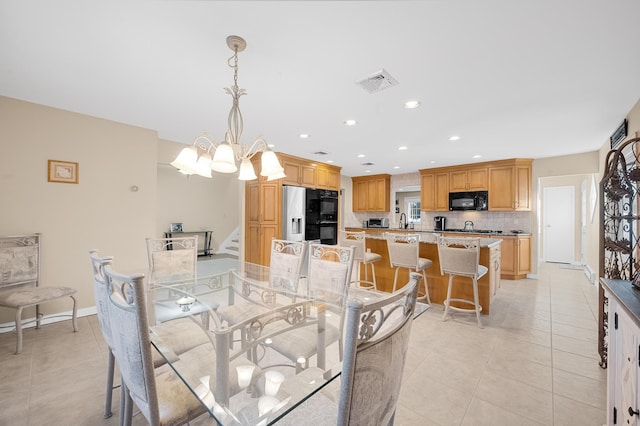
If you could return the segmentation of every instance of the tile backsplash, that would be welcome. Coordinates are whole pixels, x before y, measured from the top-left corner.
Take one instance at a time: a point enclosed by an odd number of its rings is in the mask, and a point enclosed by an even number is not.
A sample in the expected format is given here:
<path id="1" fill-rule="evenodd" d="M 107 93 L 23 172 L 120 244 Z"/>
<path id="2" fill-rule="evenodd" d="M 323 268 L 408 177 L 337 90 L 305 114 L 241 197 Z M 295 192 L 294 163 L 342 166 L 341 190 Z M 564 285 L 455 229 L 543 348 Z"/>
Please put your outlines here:
<path id="1" fill-rule="evenodd" d="M 519 230 L 529 234 L 532 228 L 531 223 L 531 213 L 526 211 L 520 212 L 462 211 L 440 212 L 423 212 L 421 214 L 421 223 L 414 225 L 415 229 L 428 231 L 433 230 L 434 216 L 445 216 L 447 219 L 446 225 L 448 229 L 463 228 L 465 221 L 472 221 L 475 229 L 491 230 L 508 232 L 514 230 Z M 352 214 L 357 220 L 357 222 L 344 224 L 345 227 L 361 227 L 363 221 L 373 217 L 380 217 L 389 219 L 390 228 L 398 228 L 398 219 L 396 213 L 356 213 Z"/>

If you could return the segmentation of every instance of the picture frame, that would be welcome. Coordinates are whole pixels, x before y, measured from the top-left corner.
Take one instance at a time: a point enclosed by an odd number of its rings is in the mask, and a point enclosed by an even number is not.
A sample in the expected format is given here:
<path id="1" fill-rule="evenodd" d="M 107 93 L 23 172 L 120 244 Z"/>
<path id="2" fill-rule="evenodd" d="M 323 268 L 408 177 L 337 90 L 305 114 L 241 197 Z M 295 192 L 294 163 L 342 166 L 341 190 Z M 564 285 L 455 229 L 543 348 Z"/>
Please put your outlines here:
<path id="1" fill-rule="evenodd" d="M 183 232 L 183 224 L 181 223 L 171 223 L 170 226 L 170 232 Z"/>
<path id="2" fill-rule="evenodd" d="M 72 162 L 56 160 L 48 160 L 48 182 L 78 184 L 79 180 L 79 162 Z"/>

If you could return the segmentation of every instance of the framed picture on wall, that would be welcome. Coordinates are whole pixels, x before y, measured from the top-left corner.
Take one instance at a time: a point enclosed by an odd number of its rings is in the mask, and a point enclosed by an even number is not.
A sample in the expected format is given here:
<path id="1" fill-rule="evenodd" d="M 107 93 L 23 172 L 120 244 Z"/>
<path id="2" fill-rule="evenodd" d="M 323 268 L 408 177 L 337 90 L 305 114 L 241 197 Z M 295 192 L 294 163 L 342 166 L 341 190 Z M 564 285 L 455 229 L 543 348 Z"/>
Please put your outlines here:
<path id="1" fill-rule="evenodd" d="M 183 232 L 183 228 L 182 223 L 171 223 L 170 226 L 170 232 Z"/>
<path id="2" fill-rule="evenodd" d="M 76 162 L 71 162 L 55 160 L 48 160 L 48 181 L 50 182 L 65 183 L 78 184 L 79 168 L 79 164 Z"/>

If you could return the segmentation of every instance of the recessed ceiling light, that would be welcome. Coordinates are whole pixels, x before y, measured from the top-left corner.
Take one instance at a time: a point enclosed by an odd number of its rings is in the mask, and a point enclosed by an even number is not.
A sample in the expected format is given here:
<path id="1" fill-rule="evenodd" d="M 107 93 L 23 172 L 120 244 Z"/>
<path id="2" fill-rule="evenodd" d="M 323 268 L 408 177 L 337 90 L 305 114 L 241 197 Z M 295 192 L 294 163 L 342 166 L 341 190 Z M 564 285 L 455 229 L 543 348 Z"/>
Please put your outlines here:
<path id="1" fill-rule="evenodd" d="M 481 158 L 482 158 L 482 155 L 478 154 L 475 155 L 474 154 L 472 158 L 476 159 Z"/>
<path id="2" fill-rule="evenodd" d="M 399 166 L 393 166 L 394 169 L 398 169 L 401 167 Z"/>
<path id="3" fill-rule="evenodd" d="M 366 156 L 363 154 L 358 154 L 357 157 L 359 158 L 363 158 Z"/>
<path id="4" fill-rule="evenodd" d="M 299 134 L 299 137 L 303 139 L 306 139 L 310 137 L 310 135 L 305 133 L 301 133 L 303 134 Z"/>
<path id="5" fill-rule="evenodd" d="M 329 163 L 333 163 L 335 161 L 333 160 L 328 160 L 325 162 Z"/>
<path id="6" fill-rule="evenodd" d="M 406 146 L 402 146 L 398 147 L 398 150 L 406 150 L 409 148 Z"/>
<path id="7" fill-rule="evenodd" d="M 267 146 L 271 149 L 275 148 L 276 145 L 274 144 L 268 144 Z"/>
<path id="8" fill-rule="evenodd" d="M 434 164 L 437 162 L 435 160 L 431 160 L 430 163 L 430 164 Z"/>
<path id="9" fill-rule="evenodd" d="M 460 136 L 454 135 L 449 137 L 449 141 L 456 141 L 460 140 Z"/>
<path id="10" fill-rule="evenodd" d="M 353 126 L 357 124 L 357 121 L 353 119 L 349 119 L 343 122 L 347 126 Z"/>
<path id="11" fill-rule="evenodd" d="M 365 170 L 365 173 L 371 173 L 371 170 Z"/>
<path id="12" fill-rule="evenodd" d="M 420 101 L 414 100 L 409 100 L 411 101 L 407 101 L 404 103 L 404 107 L 407 109 L 411 109 L 419 107 L 421 105 Z"/>

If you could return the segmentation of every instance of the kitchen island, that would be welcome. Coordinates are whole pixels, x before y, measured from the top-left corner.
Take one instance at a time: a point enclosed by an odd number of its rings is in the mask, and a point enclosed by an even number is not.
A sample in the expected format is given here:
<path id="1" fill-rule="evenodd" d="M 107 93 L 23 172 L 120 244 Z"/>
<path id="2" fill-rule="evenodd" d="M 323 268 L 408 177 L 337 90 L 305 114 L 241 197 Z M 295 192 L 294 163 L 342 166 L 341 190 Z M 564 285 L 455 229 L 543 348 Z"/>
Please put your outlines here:
<path id="1" fill-rule="evenodd" d="M 488 267 L 488 273 L 478 280 L 479 301 L 483 308 L 482 314 L 489 314 L 491 298 L 498 286 L 500 277 L 501 239 L 497 238 L 480 238 L 480 264 Z M 433 233 L 413 231 L 421 236 L 419 255 L 423 258 L 429 259 L 434 263 L 426 272 L 428 282 L 430 298 L 433 303 L 442 304 L 446 297 L 448 282 L 448 275 L 441 275 L 437 246 L 432 237 Z M 390 266 L 387 244 L 384 236 L 384 232 L 408 232 L 399 230 L 379 229 L 366 229 L 366 245 L 367 249 L 382 256 L 382 259 L 374 263 L 378 290 L 389 292 L 393 290 L 393 285 L 395 269 Z M 473 290 L 470 278 L 454 277 L 452 297 L 473 300 Z M 401 286 L 408 281 L 409 277 L 406 269 L 402 268 L 398 275 L 398 282 Z M 346 228 L 347 231 L 361 231 L 364 229 Z M 364 268 L 361 268 L 361 280 L 364 280 Z"/>

